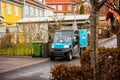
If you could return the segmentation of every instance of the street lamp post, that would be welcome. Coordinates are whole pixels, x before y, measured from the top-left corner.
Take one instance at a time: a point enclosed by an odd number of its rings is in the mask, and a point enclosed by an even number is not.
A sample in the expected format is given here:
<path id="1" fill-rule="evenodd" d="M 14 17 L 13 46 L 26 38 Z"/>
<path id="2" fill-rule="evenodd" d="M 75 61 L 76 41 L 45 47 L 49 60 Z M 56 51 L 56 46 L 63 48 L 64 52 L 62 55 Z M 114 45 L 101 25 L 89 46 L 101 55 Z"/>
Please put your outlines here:
<path id="1" fill-rule="evenodd" d="M 74 15 L 74 22 L 73 29 L 77 29 L 76 17 L 76 11 L 75 13 L 76 9 L 76 3 L 73 3 Z"/>

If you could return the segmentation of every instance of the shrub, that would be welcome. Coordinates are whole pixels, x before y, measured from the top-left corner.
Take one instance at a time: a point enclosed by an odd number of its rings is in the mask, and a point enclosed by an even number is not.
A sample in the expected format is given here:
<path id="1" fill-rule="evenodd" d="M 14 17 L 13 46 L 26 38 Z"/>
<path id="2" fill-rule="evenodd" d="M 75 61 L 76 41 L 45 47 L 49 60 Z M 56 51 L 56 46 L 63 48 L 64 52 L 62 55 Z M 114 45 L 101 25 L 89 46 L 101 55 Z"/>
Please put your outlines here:
<path id="1" fill-rule="evenodd" d="M 52 67 L 51 69 L 51 73 L 52 75 L 50 79 L 53 80 L 86 80 L 93 79 L 91 66 L 90 57 L 90 50 L 89 48 L 85 50 L 84 50 L 81 55 L 80 58 L 81 66 L 77 66 L 65 64 L 58 64 Z M 100 48 L 99 49 L 98 48 L 99 52 L 98 56 L 99 60 L 98 64 L 99 68 L 99 72 L 98 76 L 100 78 L 96 80 L 120 80 L 119 76 L 120 74 L 120 51 L 119 49 L 111 48 Z"/>
<path id="2" fill-rule="evenodd" d="M 52 76 L 50 79 L 51 80 L 83 80 L 81 79 L 87 80 L 87 77 L 85 77 L 86 73 L 85 75 L 83 70 L 87 70 L 86 69 L 82 69 L 82 67 L 78 66 L 71 65 L 69 64 L 70 65 L 64 64 L 58 64 L 54 66 L 54 68 L 53 66 L 51 70 Z"/>
<path id="3" fill-rule="evenodd" d="M 120 67 L 120 59 L 119 61 L 120 54 L 120 50 L 115 48 L 106 48 L 108 49 L 104 48 L 99 48 L 98 60 L 99 60 L 98 64 L 99 68 L 99 78 L 101 78 L 105 80 L 113 80 L 118 77 L 117 76 L 117 75 L 120 69 L 119 65 Z M 82 54 L 80 59 L 81 63 L 81 66 L 89 65 L 87 67 L 91 68 L 90 67 L 90 49 L 85 50 Z M 89 74 L 92 74 L 90 71 Z"/>
<path id="4" fill-rule="evenodd" d="M 8 28 L 6 28 L 6 33 L 4 37 L 2 38 L 0 44 L 1 42 L 0 46 L 1 44 L 0 48 L 5 48 L 14 47 L 15 45 L 15 44 L 11 42 L 12 36 L 14 36 L 10 33 Z"/>

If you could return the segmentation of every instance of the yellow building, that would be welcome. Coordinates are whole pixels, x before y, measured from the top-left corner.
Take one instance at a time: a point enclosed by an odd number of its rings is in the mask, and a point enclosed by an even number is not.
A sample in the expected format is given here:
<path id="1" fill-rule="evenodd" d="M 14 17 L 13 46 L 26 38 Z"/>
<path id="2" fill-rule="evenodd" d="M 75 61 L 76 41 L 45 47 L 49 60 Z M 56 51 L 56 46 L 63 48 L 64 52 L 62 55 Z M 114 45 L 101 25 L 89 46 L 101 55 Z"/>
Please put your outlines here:
<path id="1" fill-rule="evenodd" d="M 2 16 L 4 18 L 3 25 L 8 27 L 9 26 L 15 26 L 17 21 L 21 19 L 22 17 L 22 2 L 21 4 L 20 0 L 0 0 L 0 16 Z"/>

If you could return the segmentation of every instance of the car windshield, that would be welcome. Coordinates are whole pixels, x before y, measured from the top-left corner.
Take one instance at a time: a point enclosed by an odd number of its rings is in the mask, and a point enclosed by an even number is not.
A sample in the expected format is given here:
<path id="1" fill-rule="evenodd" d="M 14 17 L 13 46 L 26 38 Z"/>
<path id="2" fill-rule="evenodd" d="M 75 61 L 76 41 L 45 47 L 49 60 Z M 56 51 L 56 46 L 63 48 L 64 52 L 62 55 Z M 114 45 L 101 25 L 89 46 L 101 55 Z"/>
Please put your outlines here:
<path id="1" fill-rule="evenodd" d="M 63 42 L 71 42 L 72 40 L 72 38 L 73 30 L 61 30 L 59 31 L 58 31 L 55 33 L 54 42 L 60 42 L 58 43 Z"/>

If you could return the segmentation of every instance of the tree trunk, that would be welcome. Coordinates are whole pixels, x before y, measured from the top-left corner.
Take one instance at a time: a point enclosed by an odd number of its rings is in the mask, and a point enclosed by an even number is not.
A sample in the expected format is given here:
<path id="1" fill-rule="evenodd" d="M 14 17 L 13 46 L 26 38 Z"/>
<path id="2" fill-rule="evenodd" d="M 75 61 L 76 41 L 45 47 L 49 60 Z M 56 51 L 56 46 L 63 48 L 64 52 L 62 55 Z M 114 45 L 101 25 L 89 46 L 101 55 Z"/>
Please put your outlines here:
<path id="1" fill-rule="evenodd" d="M 93 70 L 93 76 L 94 80 L 97 80 L 98 68 L 98 64 L 97 66 L 98 62 L 98 28 L 99 20 L 98 22 L 99 18 L 99 10 L 96 10 L 95 6 L 94 8 L 93 6 L 90 17 L 91 25 L 91 35 L 90 39 L 91 37 L 90 41 L 91 39 L 90 43 L 91 51 L 90 55 L 91 59 L 91 67 Z"/>
<path id="2" fill-rule="evenodd" d="M 120 50 L 120 33 L 118 34 L 117 35 L 117 48 L 119 48 Z"/>

